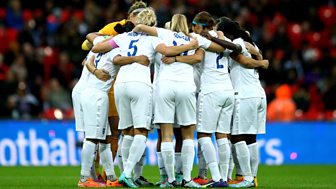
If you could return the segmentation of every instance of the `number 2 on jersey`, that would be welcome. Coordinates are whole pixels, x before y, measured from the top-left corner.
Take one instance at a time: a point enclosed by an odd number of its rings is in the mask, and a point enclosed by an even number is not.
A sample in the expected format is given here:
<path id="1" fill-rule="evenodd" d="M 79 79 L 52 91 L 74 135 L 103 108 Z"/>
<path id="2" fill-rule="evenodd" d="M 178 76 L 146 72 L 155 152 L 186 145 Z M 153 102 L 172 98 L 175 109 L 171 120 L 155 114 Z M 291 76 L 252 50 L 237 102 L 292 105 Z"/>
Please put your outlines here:
<path id="1" fill-rule="evenodd" d="M 98 53 L 95 58 L 94 63 L 95 61 L 95 66 L 97 69 L 98 65 L 98 64 L 103 54 L 104 53 Z"/>
<path id="2" fill-rule="evenodd" d="M 140 40 L 138 39 L 136 40 L 131 40 L 129 47 L 130 52 L 129 50 L 128 55 L 129 56 L 135 56 L 137 52 L 138 49 L 135 43 L 136 43 Z M 133 49 L 133 53 L 131 53 L 131 49 Z"/>
<path id="3" fill-rule="evenodd" d="M 217 69 L 221 69 L 225 67 L 223 66 L 225 65 L 221 64 L 220 59 L 221 59 L 224 57 L 224 53 L 222 52 L 220 53 L 219 53 L 216 59 L 216 67 Z"/>

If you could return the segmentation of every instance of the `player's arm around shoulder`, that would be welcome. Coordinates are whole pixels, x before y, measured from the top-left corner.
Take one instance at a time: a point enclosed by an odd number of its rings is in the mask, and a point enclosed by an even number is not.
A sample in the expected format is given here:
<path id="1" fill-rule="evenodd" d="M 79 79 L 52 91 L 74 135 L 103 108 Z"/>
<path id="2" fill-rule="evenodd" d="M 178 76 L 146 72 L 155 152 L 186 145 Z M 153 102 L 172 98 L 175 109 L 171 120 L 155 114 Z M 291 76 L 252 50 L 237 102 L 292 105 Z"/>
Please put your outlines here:
<path id="1" fill-rule="evenodd" d="M 123 56 L 117 55 L 119 56 L 115 56 L 113 60 L 113 64 L 117 65 L 121 65 L 121 66 L 134 63 L 138 63 L 145 66 L 148 66 L 150 62 L 148 57 L 144 55 L 135 56 L 131 56 L 127 57 L 128 56 Z"/>
<path id="2" fill-rule="evenodd" d="M 260 68 L 267 69 L 269 65 L 269 60 L 256 60 L 252 58 L 246 56 L 240 53 L 238 53 L 232 52 L 231 54 L 230 52 L 230 57 L 237 62 L 246 68 L 248 68 L 252 69 L 260 67 Z"/>
<path id="3" fill-rule="evenodd" d="M 158 44 L 155 49 L 158 52 L 166 56 L 175 56 L 185 51 L 194 50 L 192 49 L 197 49 L 199 46 L 198 40 L 197 39 L 193 39 L 188 43 L 183 45 L 177 46 L 168 46 L 163 43 Z"/>
<path id="4" fill-rule="evenodd" d="M 155 27 L 145 25 L 141 24 L 139 24 L 135 26 L 132 31 L 135 32 L 143 32 L 149 35 L 154 36 L 158 36 L 157 28 Z"/>
<path id="5" fill-rule="evenodd" d="M 165 56 L 161 59 L 163 63 L 168 64 L 170 64 L 176 62 L 180 62 L 192 65 L 195 64 L 199 63 L 203 61 L 204 55 L 205 53 L 203 49 L 199 48 L 195 51 L 195 53 L 191 55 L 181 56 L 181 55 L 170 57 Z"/>

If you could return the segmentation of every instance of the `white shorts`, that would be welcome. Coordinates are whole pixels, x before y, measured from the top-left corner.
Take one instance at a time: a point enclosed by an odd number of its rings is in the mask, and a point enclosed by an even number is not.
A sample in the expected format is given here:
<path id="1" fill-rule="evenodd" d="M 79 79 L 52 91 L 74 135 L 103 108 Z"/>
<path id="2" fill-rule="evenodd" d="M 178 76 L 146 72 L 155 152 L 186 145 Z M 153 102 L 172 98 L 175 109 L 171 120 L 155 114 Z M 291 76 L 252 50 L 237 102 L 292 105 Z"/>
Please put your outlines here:
<path id="1" fill-rule="evenodd" d="M 222 90 L 220 91 L 216 91 L 209 93 L 204 94 L 202 91 L 199 95 L 197 103 L 198 103 L 197 120 L 197 129 L 196 127 L 197 132 L 208 133 L 212 133 L 216 132 L 229 134 L 231 129 L 231 121 L 234 105 L 234 90 Z"/>
<path id="2" fill-rule="evenodd" d="M 81 104 L 83 112 L 84 120 L 84 126 L 85 138 L 92 139 L 106 140 L 106 135 L 111 135 L 110 128 L 108 122 L 108 96 L 106 92 L 92 88 L 86 88 L 81 94 Z"/>
<path id="3" fill-rule="evenodd" d="M 151 87 L 144 83 L 138 82 L 128 82 L 126 83 L 118 83 L 114 85 L 114 92 L 116 105 L 119 116 L 119 122 L 118 129 L 122 130 L 130 127 L 139 128 L 144 128 L 148 130 L 152 130 L 151 118 L 152 120 L 152 108 L 153 110 L 152 103 L 153 100 L 152 95 L 152 87 Z"/>
<path id="4" fill-rule="evenodd" d="M 254 98 L 250 98 L 242 99 L 236 98 L 235 100 L 235 104 L 233 113 L 233 117 L 231 133 L 232 135 L 249 134 L 265 134 L 266 118 L 266 112 L 267 106 L 266 97 L 258 97 Z"/>
<path id="5" fill-rule="evenodd" d="M 84 130 L 84 120 L 83 113 L 80 101 L 80 97 L 81 93 L 82 92 L 72 91 L 72 99 L 74 114 L 75 119 L 75 123 L 76 131 L 81 132 L 85 131 Z"/>
<path id="6" fill-rule="evenodd" d="M 189 83 L 184 82 L 166 81 L 160 81 L 159 85 L 157 89 L 157 94 L 155 102 L 155 106 L 154 123 L 158 124 L 159 123 L 176 123 L 182 126 L 188 126 L 192 124 L 196 124 L 196 98 L 195 94 L 196 90 L 196 86 Z M 174 121 L 176 116 L 176 122 Z"/>
<path id="7" fill-rule="evenodd" d="M 153 103 L 152 108 L 153 106 L 152 113 L 152 119 L 151 124 L 152 122 L 152 127 L 157 128 L 155 129 L 160 129 L 160 124 L 157 123 L 156 125 L 154 122 L 154 118 L 155 106 L 155 102 L 157 95 L 158 97 L 156 90 L 157 92 L 156 88 L 158 88 L 154 86 L 153 89 Z M 176 128 L 180 128 L 180 124 L 179 126 L 176 122 L 176 117 L 175 115 L 173 127 Z"/>

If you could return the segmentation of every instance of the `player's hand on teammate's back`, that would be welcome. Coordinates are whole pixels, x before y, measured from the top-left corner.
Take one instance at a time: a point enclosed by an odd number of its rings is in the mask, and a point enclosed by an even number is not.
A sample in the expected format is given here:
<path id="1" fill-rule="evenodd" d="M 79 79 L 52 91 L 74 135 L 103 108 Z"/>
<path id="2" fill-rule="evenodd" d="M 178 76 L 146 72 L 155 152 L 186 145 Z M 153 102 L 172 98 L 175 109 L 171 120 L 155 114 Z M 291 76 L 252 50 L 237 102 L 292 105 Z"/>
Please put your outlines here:
<path id="1" fill-rule="evenodd" d="M 103 81 L 106 81 L 110 79 L 111 77 L 108 71 L 107 71 L 103 69 L 97 69 L 94 74 L 97 78 Z"/>
<path id="2" fill-rule="evenodd" d="M 189 44 L 190 46 L 190 50 L 195 49 L 197 49 L 199 46 L 198 40 L 196 39 L 194 39 L 192 38 Z"/>
<path id="3" fill-rule="evenodd" d="M 176 57 L 169 57 L 163 56 L 165 57 L 161 57 L 163 58 L 161 59 L 163 63 L 168 64 L 174 63 L 176 59 L 174 58 Z"/>
<path id="4" fill-rule="evenodd" d="M 148 57 L 144 55 L 140 55 L 136 57 L 137 59 L 137 61 L 136 62 L 145 66 L 148 66 L 150 62 Z"/>

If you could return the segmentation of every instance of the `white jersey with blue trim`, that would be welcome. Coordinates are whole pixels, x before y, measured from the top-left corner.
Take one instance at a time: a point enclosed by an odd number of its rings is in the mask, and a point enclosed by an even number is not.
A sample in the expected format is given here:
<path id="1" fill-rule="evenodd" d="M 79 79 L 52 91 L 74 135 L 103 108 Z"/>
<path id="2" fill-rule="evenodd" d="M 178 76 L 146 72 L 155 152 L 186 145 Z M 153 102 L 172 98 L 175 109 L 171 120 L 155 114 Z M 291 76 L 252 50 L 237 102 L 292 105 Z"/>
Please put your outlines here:
<path id="1" fill-rule="evenodd" d="M 92 88 L 94 88 L 107 92 L 109 91 L 112 85 L 112 81 L 113 81 L 118 71 L 120 66 L 114 65 L 113 62 L 113 58 L 118 55 L 120 54 L 119 48 L 117 48 L 105 53 L 97 53 L 95 56 L 94 63 L 96 68 L 98 69 L 102 69 L 107 70 L 111 77 L 109 80 L 105 81 L 99 80 L 95 75 L 91 74 L 90 75 L 87 82 L 87 87 Z"/>
<path id="2" fill-rule="evenodd" d="M 73 91 L 79 92 L 83 91 L 86 87 L 87 86 L 87 82 L 91 73 L 89 71 L 86 66 L 87 65 L 84 65 L 82 71 L 80 78 L 76 84 L 73 89 Z M 95 44 L 104 40 L 104 37 L 100 36 L 94 39 L 93 44 Z M 85 59 L 86 62 L 90 57 L 97 55 L 94 53 L 91 51 L 90 50 Z"/>
<path id="3" fill-rule="evenodd" d="M 207 92 L 211 92 L 219 90 L 231 90 L 233 89 L 230 77 L 228 70 L 229 56 L 230 51 L 226 49 L 223 52 L 217 53 L 209 51 L 205 51 L 204 59 L 201 65 L 201 90 L 206 93 Z M 213 30 L 209 32 L 211 36 L 218 38 L 218 34 Z M 223 39 L 229 41 L 231 42 L 228 38 Z"/>
<path id="4" fill-rule="evenodd" d="M 240 64 L 232 59 L 230 59 L 230 75 L 233 87 L 236 93 L 237 91 L 238 93 L 238 98 L 244 98 L 261 97 L 265 97 L 265 92 L 262 86 L 261 85 L 259 78 L 258 70 L 256 69 L 251 69 L 245 68 Z M 242 52 L 244 56 L 251 57 L 251 55 L 247 50 L 243 39 L 242 38 L 238 38 L 234 40 L 233 41 L 233 42 L 242 46 L 243 52 Z"/>
<path id="5" fill-rule="evenodd" d="M 160 66 L 160 73 L 159 80 L 168 80 L 186 82 L 190 83 L 194 85 L 193 74 L 193 66 L 189 64 L 180 62 L 175 62 L 170 64 L 166 64 L 162 63 Z M 191 38 L 183 33 L 181 32 L 176 32 L 169 30 L 161 28 L 157 28 L 157 33 L 159 38 L 163 40 L 167 46 L 177 46 L 184 45 L 190 43 Z M 184 56 L 191 55 L 195 53 L 195 50 L 191 50 L 180 53 L 180 56 Z"/>
<path id="6" fill-rule="evenodd" d="M 194 64 L 194 69 L 193 73 L 194 77 L 194 81 L 196 85 L 197 89 L 197 92 L 199 92 L 201 83 L 201 75 L 202 67 L 201 63 L 197 63 L 199 64 Z M 191 33 L 190 35 L 194 38 L 197 39 L 200 47 L 201 48 L 205 50 L 206 49 L 208 49 L 211 44 L 211 41 L 204 37 L 200 35 L 195 33 Z"/>
<path id="7" fill-rule="evenodd" d="M 123 56 L 135 56 L 144 55 L 148 57 L 151 63 L 153 63 L 155 54 L 156 53 L 155 48 L 160 44 L 164 42 L 157 37 L 146 35 L 148 34 L 133 32 L 129 32 L 127 33 L 119 34 L 113 38 L 113 39 L 120 49 L 120 54 Z M 150 64 L 146 66 L 136 63 L 125 65 L 121 67 L 118 73 L 115 83 L 130 82 L 141 82 L 145 83 L 151 87 L 150 70 Z"/>

